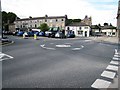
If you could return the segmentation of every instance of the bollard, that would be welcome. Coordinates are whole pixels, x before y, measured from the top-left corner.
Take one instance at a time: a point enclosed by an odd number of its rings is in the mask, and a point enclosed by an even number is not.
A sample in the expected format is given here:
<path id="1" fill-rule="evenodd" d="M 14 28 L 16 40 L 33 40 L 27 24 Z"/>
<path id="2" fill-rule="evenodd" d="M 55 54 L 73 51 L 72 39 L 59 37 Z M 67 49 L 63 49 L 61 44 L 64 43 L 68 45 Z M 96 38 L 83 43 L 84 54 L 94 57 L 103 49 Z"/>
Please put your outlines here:
<path id="1" fill-rule="evenodd" d="M 37 36 L 38 35 L 34 34 L 34 39 L 37 40 Z"/>
<path id="2" fill-rule="evenodd" d="M 25 39 L 25 34 L 23 34 L 23 39 Z"/>

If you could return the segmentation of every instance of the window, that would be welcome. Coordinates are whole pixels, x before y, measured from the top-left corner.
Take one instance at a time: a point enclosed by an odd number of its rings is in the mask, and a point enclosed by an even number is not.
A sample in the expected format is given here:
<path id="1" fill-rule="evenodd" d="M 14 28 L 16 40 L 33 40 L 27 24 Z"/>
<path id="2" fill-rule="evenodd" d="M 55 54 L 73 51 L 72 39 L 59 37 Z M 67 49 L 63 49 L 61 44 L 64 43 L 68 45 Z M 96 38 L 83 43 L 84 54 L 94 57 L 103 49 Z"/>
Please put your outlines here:
<path id="1" fill-rule="evenodd" d="M 83 28 L 79 27 L 80 30 Z"/>
<path id="2" fill-rule="evenodd" d="M 29 26 L 32 27 L 32 25 Z"/>
<path id="3" fill-rule="evenodd" d="M 112 35 L 115 35 L 115 32 L 113 32 Z"/>
<path id="4" fill-rule="evenodd" d="M 37 27 L 36 23 L 35 25 L 35 29 Z"/>
<path id="5" fill-rule="evenodd" d="M 67 27 L 67 30 L 70 30 L 70 27 Z"/>
<path id="6" fill-rule="evenodd" d="M 61 21 L 64 21 L 64 19 L 61 19 Z"/>
<path id="7" fill-rule="evenodd" d="M 21 27 L 22 29 L 22 24 Z"/>
<path id="8" fill-rule="evenodd" d="M 83 34 L 83 31 L 78 31 L 78 34 L 81 35 Z"/>
<path id="9" fill-rule="evenodd" d="M 58 21 L 56 18 L 56 23 Z"/>
<path id="10" fill-rule="evenodd" d="M 85 27 L 85 29 L 88 29 L 88 27 Z"/>
<path id="11" fill-rule="evenodd" d="M 47 22 L 46 18 L 45 21 L 46 22 Z"/>

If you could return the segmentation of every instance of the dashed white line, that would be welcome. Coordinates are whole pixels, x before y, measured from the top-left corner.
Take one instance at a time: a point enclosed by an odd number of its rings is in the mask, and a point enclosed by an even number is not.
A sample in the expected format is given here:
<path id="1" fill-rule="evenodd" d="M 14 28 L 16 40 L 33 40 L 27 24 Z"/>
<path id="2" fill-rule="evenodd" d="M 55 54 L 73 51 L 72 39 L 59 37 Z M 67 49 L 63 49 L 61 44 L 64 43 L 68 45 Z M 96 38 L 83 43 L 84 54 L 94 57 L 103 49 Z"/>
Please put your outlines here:
<path id="1" fill-rule="evenodd" d="M 116 71 L 118 71 L 118 66 L 108 65 L 109 66 L 105 69 Z"/>
<path id="2" fill-rule="evenodd" d="M 115 77 L 116 73 L 109 71 L 104 71 L 101 75 L 101 76 L 113 79 Z"/>
<path id="3" fill-rule="evenodd" d="M 103 88 L 108 88 L 110 86 L 111 82 L 105 80 L 99 79 L 98 79 L 90 86 L 93 88 L 98 88 L 96 89 Z"/>
<path id="4" fill-rule="evenodd" d="M 119 65 L 119 62 L 117 61 L 111 61 L 110 64 Z"/>
<path id="5" fill-rule="evenodd" d="M 83 48 L 81 48 L 74 48 L 71 50 L 79 50 Z"/>

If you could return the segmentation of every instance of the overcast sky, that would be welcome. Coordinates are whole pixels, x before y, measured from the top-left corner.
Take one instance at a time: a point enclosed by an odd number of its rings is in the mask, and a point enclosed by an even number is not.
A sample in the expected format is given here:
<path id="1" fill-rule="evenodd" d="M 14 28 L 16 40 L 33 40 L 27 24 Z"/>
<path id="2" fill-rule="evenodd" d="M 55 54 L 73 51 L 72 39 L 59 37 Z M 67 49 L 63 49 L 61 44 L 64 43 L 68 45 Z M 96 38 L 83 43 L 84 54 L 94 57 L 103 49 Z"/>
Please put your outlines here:
<path id="1" fill-rule="evenodd" d="M 2 5 L 2 11 L 11 12 L 12 12 L 16 13 L 18 17 L 22 18 L 26 18 L 30 16 L 35 17 L 40 17 L 45 16 L 46 13 L 49 16 L 64 16 L 65 14 L 68 15 L 68 18 L 78 18 L 82 19 L 87 15 L 92 17 L 92 20 L 93 24 L 103 24 L 104 22 L 111 23 L 115 26 L 116 26 L 116 19 L 118 7 L 118 0 L 3 0 L 1 1 Z"/>

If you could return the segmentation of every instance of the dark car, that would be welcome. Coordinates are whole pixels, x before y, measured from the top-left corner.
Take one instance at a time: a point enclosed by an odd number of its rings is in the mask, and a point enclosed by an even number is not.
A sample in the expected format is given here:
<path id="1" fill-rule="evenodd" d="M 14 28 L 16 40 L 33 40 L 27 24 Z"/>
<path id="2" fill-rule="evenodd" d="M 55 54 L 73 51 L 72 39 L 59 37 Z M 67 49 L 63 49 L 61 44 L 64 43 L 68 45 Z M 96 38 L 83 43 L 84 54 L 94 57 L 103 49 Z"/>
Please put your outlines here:
<path id="1" fill-rule="evenodd" d="M 39 32 L 38 36 L 45 36 L 45 34 L 42 30 L 41 32 Z"/>
<path id="2" fill-rule="evenodd" d="M 66 36 L 68 38 L 74 38 L 75 36 L 74 31 L 69 31 Z"/>
<path id="3" fill-rule="evenodd" d="M 23 31 L 19 31 L 17 34 L 17 36 L 23 36 L 24 32 Z"/>

